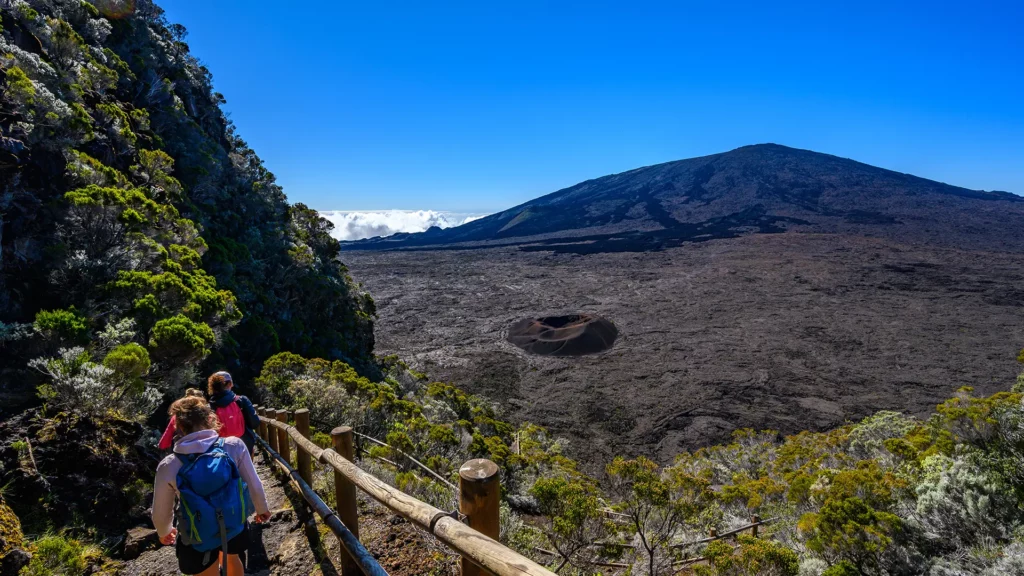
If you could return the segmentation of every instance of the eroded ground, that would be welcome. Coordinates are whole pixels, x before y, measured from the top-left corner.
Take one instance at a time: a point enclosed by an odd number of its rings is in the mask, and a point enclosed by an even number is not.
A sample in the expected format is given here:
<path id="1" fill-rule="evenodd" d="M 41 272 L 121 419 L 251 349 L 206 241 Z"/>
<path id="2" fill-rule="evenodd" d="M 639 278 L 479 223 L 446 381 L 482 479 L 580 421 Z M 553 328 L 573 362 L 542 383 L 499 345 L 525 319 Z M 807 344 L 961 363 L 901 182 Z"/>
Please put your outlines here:
<path id="1" fill-rule="evenodd" d="M 513 419 L 541 423 L 570 440 L 570 452 L 591 464 L 601 463 L 614 454 L 647 454 L 667 463 L 678 452 L 721 440 L 737 427 L 772 428 L 784 432 L 827 428 L 883 408 L 926 414 L 960 386 L 971 385 L 983 393 L 1009 387 L 1017 371 L 1016 354 L 1024 344 L 1024 255 L 943 250 L 862 237 L 789 233 L 704 242 L 658 252 L 575 255 L 503 249 L 344 253 L 345 262 L 376 299 L 379 315 L 376 331 L 378 353 L 397 353 L 416 368 L 499 402 Z M 505 340 L 507 326 L 524 317 L 575 312 L 595 313 L 614 321 L 621 334 L 611 351 L 581 358 L 531 357 Z"/>

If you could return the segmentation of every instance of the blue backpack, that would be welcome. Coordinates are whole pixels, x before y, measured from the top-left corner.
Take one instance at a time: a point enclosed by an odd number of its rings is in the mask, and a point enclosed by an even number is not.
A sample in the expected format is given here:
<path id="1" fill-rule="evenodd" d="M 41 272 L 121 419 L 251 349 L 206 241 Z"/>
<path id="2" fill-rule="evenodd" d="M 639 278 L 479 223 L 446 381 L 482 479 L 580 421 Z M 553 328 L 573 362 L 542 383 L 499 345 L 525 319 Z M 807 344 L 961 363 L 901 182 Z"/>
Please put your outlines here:
<path id="1" fill-rule="evenodd" d="M 246 484 L 241 478 L 235 463 L 224 448 L 224 439 L 220 438 L 203 454 L 176 454 L 183 464 L 177 475 L 176 482 L 180 496 L 181 505 L 178 511 L 179 541 L 201 552 L 213 551 L 219 548 L 226 553 L 228 541 L 241 533 L 245 527 L 247 515 L 254 509 Z"/>

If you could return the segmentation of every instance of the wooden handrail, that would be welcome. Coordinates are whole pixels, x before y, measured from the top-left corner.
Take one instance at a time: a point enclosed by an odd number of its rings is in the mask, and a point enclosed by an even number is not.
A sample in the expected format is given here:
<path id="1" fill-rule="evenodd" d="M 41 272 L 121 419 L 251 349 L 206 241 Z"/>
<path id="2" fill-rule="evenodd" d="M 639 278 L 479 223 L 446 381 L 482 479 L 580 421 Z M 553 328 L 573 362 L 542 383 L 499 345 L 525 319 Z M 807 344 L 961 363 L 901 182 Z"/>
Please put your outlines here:
<path id="1" fill-rule="evenodd" d="M 265 421 L 268 425 L 282 431 L 295 442 L 298 449 L 306 452 L 315 460 L 331 467 L 379 503 L 432 534 L 440 541 L 495 576 L 556 576 L 552 572 L 491 538 L 463 524 L 446 512 L 419 500 L 387 484 L 363 470 L 332 449 L 322 449 L 306 438 L 294 427 L 266 416 L 261 416 L 261 422 Z"/>
<path id="2" fill-rule="evenodd" d="M 278 453 L 272 450 L 266 441 L 257 436 L 256 440 L 259 444 L 284 471 L 291 479 L 305 500 L 339 539 L 345 549 L 355 561 L 358 568 L 366 576 L 388 576 L 388 574 L 365 548 L 354 534 L 341 522 L 337 516 L 304 480 L 299 472 L 292 468 L 288 462 Z"/>
<path id="3" fill-rule="evenodd" d="M 354 464 L 332 450 L 323 451 L 319 460 L 335 469 L 348 479 L 357 487 L 378 502 L 414 524 L 427 531 L 432 533 L 435 523 L 440 518 L 449 514 L 413 497 L 389 485 L 360 469 Z"/>

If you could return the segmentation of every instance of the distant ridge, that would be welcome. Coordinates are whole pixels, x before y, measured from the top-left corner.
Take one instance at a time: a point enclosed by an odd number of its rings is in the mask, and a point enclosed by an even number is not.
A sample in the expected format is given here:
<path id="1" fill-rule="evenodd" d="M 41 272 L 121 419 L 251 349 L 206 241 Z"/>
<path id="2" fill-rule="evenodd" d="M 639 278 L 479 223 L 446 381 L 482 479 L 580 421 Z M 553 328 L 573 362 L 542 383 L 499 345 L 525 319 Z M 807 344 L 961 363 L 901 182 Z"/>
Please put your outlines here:
<path id="1" fill-rule="evenodd" d="M 734 237 L 751 233 L 780 233 L 790 231 L 868 235 L 968 249 L 1024 252 L 1024 198 L 1011 193 L 970 190 L 821 153 L 773 144 L 758 144 L 714 155 L 663 163 L 589 180 L 458 227 L 344 243 L 343 250 L 434 249 L 519 245 L 521 249 L 576 253 L 658 250 L 687 243 Z"/>

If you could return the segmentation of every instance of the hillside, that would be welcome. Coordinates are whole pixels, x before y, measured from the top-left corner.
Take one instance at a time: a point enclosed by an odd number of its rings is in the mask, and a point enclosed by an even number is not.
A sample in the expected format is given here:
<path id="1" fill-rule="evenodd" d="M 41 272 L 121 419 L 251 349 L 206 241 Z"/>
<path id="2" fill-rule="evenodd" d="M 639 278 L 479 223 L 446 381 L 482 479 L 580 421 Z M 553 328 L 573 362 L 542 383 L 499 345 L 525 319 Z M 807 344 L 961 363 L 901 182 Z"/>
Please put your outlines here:
<path id="1" fill-rule="evenodd" d="M 257 374 L 263 359 L 281 350 L 346 360 L 362 369 L 371 370 L 373 302 L 357 290 L 338 260 L 338 243 L 329 236 L 330 224 L 301 204 L 291 205 L 256 153 L 240 138 L 220 108 L 226 99 L 212 89 L 212 75 L 188 50 L 184 28 L 168 23 L 152 2 L 58 0 L 44 3 L 1 3 L 0 66 L 0 344 L 0 405 L 4 411 L 33 400 L 42 374 L 27 367 L 30 359 L 55 355 L 59 349 L 85 349 L 97 363 L 116 346 L 148 369 L 144 385 L 175 394 L 199 372 L 222 366 L 244 377 Z"/>
<path id="2" fill-rule="evenodd" d="M 771 144 L 742 147 L 729 152 L 656 165 L 589 180 L 482 219 L 452 229 L 432 229 L 420 234 L 407 234 L 343 244 L 345 250 L 373 250 L 417 247 L 519 245 L 525 250 L 582 253 L 658 250 L 692 242 L 735 237 L 749 232 L 776 233 L 788 230 L 869 235 L 961 248 L 1024 252 L 1024 238 L 1018 232 L 1024 225 L 1024 197 L 1004 192 L 973 191 L 887 170 L 833 156 Z"/>

